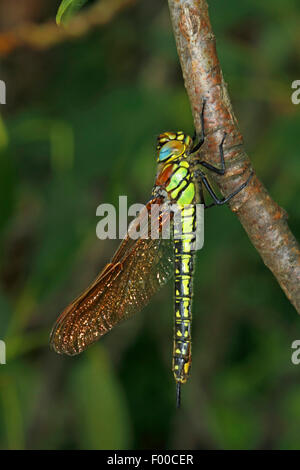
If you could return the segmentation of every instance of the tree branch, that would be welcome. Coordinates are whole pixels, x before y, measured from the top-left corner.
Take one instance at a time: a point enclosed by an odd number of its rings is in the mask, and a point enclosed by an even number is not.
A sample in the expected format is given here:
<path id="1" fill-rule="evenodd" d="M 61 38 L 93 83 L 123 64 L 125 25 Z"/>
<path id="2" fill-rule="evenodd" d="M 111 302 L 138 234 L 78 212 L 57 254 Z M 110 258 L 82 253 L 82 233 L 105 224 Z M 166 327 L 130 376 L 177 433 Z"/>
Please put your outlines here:
<path id="1" fill-rule="evenodd" d="M 242 136 L 238 128 L 220 66 L 216 51 L 215 38 L 213 34 L 208 13 L 208 8 L 206 0 L 168 0 L 177 47 L 187 91 L 191 104 L 196 130 L 201 132 L 200 115 L 202 99 L 206 98 L 205 115 L 206 141 L 203 150 L 206 161 L 216 165 L 219 160 L 218 146 L 226 130 L 227 135 L 224 146 L 226 165 L 227 170 L 224 176 L 219 176 L 214 178 L 223 195 L 231 193 L 248 178 L 252 170 L 251 163 L 244 149 Z M 273 201 L 262 184 L 254 174 L 248 186 L 231 201 L 229 205 L 232 211 L 236 213 L 254 246 L 260 254 L 264 262 L 274 275 L 290 301 L 300 314 L 300 249 L 298 244 L 287 224 L 287 213 Z"/>
<path id="2" fill-rule="evenodd" d="M 21 25 L 12 30 L 0 33 L 0 56 L 5 56 L 10 53 L 15 49 L 22 46 L 28 46 L 37 49 L 46 49 L 66 40 L 74 39 L 85 34 L 96 26 L 102 26 L 112 20 L 119 11 L 130 5 L 134 4 L 137 0 L 104 0 L 93 5 L 89 8 L 76 15 L 69 23 L 67 28 L 60 26 L 59 28 L 53 20 L 40 25 L 31 23 Z"/>

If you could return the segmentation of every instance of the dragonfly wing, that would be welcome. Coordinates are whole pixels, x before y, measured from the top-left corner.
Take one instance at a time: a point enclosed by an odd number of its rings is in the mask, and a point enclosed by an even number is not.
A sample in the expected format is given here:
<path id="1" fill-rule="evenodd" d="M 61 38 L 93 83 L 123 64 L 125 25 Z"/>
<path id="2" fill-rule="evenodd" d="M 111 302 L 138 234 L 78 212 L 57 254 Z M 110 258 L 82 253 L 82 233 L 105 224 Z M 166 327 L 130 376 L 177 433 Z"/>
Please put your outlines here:
<path id="1" fill-rule="evenodd" d="M 148 303 L 151 298 L 167 281 L 173 275 L 173 253 L 172 240 L 160 238 L 156 239 L 146 238 L 139 238 L 135 241 L 127 235 L 121 244 L 111 262 L 104 269 L 88 289 L 62 312 L 51 333 L 51 345 L 56 352 L 71 355 L 80 353 L 106 333 L 122 320 L 126 319 L 138 312 Z M 153 200 L 148 203 L 146 213 L 143 217 L 144 221 L 149 218 L 149 211 L 154 201 L 158 200 Z M 160 233 L 164 222 L 160 219 L 159 228 Z"/>

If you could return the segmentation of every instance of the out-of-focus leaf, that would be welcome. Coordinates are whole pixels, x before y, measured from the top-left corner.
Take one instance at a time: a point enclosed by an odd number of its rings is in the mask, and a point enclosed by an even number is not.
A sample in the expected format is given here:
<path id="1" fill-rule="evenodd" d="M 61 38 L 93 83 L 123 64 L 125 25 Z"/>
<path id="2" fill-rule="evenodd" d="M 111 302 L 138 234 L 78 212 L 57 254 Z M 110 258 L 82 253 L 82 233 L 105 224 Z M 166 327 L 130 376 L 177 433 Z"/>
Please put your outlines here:
<path id="1" fill-rule="evenodd" d="M 39 377 L 37 369 L 27 365 L 26 361 L 22 359 L 18 361 L 13 361 L 7 360 L 6 365 L 1 365 L 0 386 L 0 412 L 1 432 L 4 431 L 4 441 L 1 447 L 7 449 L 21 449 L 25 448 L 26 440 L 26 425 L 29 421 L 32 411 L 34 407 L 37 394 Z M 7 341 L 7 352 L 10 348 L 10 343 Z"/>
<path id="2" fill-rule="evenodd" d="M 87 1 L 88 0 L 63 0 L 60 5 L 56 16 L 56 21 L 59 26 L 61 23 L 66 24 L 71 18 Z"/>
<path id="3" fill-rule="evenodd" d="M 101 346 L 97 345 L 92 348 L 82 356 L 75 366 L 73 378 L 71 386 L 74 395 L 76 412 L 78 439 L 79 437 L 81 447 L 85 449 L 124 449 L 129 448 L 131 431 L 126 410 L 126 406 L 122 392 L 115 378 L 105 351 Z"/>
<path id="4" fill-rule="evenodd" d="M 242 449 L 251 449 L 256 448 L 261 436 L 261 425 L 258 414 L 248 402 L 247 406 L 240 404 L 238 407 L 235 402 L 227 403 L 223 402 L 214 405 L 216 425 L 215 434 L 218 440 L 220 448 L 237 450 Z"/>
<path id="5" fill-rule="evenodd" d="M 298 425 L 300 417 L 300 397 L 299 393 L 300 391 L 299 386 L 296 382 L 284 395 L 281 406 L 282 423 L 280 437 L 281 437 L 280 444 L 280 449 L 288 450 L 292 450 L 299 449 L 300 447 L 298 435 Z"/>
<path id="6" fill-rule="evenodd" d="M 12 311 L 11 306 L 7 297 L 4 293 L 0 291 L 0 313 L 1 311 L 0 320 L 0 339 L 4 338 L 6 332 L 7 326 L 12 315 Z"/>
<path id="7" fill-rule="evenodd" d="M 14 170 L 10 156 L 8 151 L 0 151 L 0 230 L 5 225 L 12 213 L 14 209 L 15 195 L 15 179 Z"/>
<path id="8" fill-rule="evenodd" d="M 13 210 L 14 192 L 14 174 L 12 164 L 8 150 L 9 139 L 6 127 L 3 121 L 0 115 L 0 230 L 11 214 Z"/>
<path id="9" fill-rule="evenodd" d="M 19 450 L 24 448 L 24 435 L 23 422 L 20 401 L 17 392 L 16 387 L 14 382 L 10 380 L 7 380 L 4 387 L 2 387 L 1 391 L 4 416 L 4 423 L 6 428 L 7 444 L 7 448 L 11 450 Z"/>

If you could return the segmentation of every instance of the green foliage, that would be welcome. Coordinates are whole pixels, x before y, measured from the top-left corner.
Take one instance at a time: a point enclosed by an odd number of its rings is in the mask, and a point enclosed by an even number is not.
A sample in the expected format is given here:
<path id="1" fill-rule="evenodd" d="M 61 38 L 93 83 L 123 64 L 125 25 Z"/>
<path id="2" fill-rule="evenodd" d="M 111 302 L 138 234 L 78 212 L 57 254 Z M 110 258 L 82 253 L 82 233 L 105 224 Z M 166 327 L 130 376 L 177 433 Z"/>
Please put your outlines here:
<path id="1" fill-rule="evenodd" d="M 70 382 L 71 390 L 71 394 L 74 398 L 75 410 L 75 420 L 78 437 L 81 446 L 86 449 L 123 449 L 130 448 L 132 444 L 131 439 L 130 423 L 126 407 L 125 399 L 120 384 L 114 376 L 113 370 L 106 352 L 100 346 L 96 346 L 87 353 L 76 365 L 72 373 L 72 379 Z"/>
<path id="2" fill-rule="evenodd" d="M 87 1 L 88 0 L 62 0 L 62 1 L 59 7 L 56 17 L 56 21 L 58 25 L 63 24 L 67 24 L 70 19 L 78 12 Z"/>
<path id="3" fill-rule="evenodd" d="M 92 281 L 116 248 L 115 241 L 96 239 L 96 207 L 103 202 L 117 204 L 119 195 L 128 195 L 128 204 L 148 201 L 155 175 L 155 138 L 162 130 L 180 129 L 192 133 L 192 118 L 180 70 L 166 2 L 142 0 L 127 13 L 123 12 L 104 28 L 37 54 L 27 49 L 21 52 L 31 66 L 25 73 L 18 54 L 2 60 L 2 66 L 8 76 L 7 82 L 16 99 L 1 107 L 0 139 L 0 338 L 7 342 L 7 365 L 0 365 L 0 448 L 52 449 L 111 448 L 181 448 L 299 449 L 299 422 L 300 416 L 299 367 L 291 364 L 291 343 L 300 337 L 299 317 L 250 243 L 237 218 L 226 208 L 215 208 L 205 214 L 205 244 L 198 256 L 195 284 L 193 326 L 193 364 L 191 380 L 183 389 L 183 410 L 178 414 L 175 408 L 175 389 L 171 372 L 173 286 L 165 287 L 142 313 L 121 325 L 79 357 L 64 358 L 49 350 L 48 339 L 52 324 L 64 307 Z M 277 202 L 288 212 L 290 228 L 300 238 L 299 206 L 300 190 L 299 129 L 299 108 L 290 102 L 292 80 L 300 78 L 297 21 L 300 11 L 299 1 L 230 1 L 209 3 L 218 51 L 247 149 L 259 176 Z"/>

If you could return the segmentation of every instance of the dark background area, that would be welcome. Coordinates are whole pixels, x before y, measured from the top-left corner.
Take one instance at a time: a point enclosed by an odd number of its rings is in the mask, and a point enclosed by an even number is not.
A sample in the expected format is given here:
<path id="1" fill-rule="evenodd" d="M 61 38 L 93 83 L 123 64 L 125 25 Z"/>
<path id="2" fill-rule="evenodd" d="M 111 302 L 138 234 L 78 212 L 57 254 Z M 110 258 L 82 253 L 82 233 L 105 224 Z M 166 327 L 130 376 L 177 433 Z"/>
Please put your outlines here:
<path id="1" fill-rule="evenodd" d="M 196 449 L 299 449 L 300 399 L 300 368 L 291 363 L 291 343 L 300 337 L 300 321 L 295 311 L 249 241 L 238 220 L 227 207 L 213 209 L 205 214 L 205 244 L 197 259 L 193 315 L 193 376 L 183 390 L 183 408 L 178 412 L 175 408 L 175 386 L 171 371 L 173 316 L 172 282 L 162 290 L 142 313 L 121 325 L 80 356 L 72 358 L 57 355 L 49 349 L 48 338 L 53 323 L 64 307 L 88 285 L 113 254 L 117 242 L 96 239 L 96 207 L 103 202 L 118 204 L 118 195 L 128 195 L 128 204 L 149 200 L 156 169 L 155 154 L 155 136 L 166 129 L 193 132 L 192 118 L 181 75 L 166 0 L 140 0 L 133 7 L 125 9 L 110 22 L 77 39 L 43 50 L 22 47 L 2 56 L 0 62 L 0 78 L 7 83 L 7 104 L 0 107 L 0 336 L 7 344 L 7 365 L 0 365 L 0 448 L 19 449 L 125 449 L 159 448 Z M 300 77 L 299 23 L 300 7 L 298 0 L 225 0 L 210 0 L 209 5 L 220 60 L 246 146 L 258 174 L 272 196 L 289 213 L 289 224 L 296 236 L 300 237 L 300 168 L 299 147 L 300 107 L 291 103 L 292 82 Z M 40 24 L 54 19 L 59 1 L 42 0 L 0 0 L 0 34 L 28 21 Z"/>

